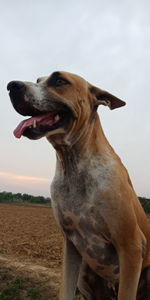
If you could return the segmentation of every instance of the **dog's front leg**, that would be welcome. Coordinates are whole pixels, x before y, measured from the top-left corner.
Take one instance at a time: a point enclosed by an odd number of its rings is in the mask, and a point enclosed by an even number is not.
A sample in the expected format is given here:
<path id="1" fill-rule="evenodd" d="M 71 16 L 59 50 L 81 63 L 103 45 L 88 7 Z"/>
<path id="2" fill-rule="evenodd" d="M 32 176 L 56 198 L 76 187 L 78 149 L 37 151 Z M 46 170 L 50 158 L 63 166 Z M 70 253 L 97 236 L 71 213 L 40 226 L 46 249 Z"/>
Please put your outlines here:
<path id="1" fill-rule="evenodd" d="M 136 252 L 135 255 L 137 257 L 132 257 L 132 261 L 129 260 L 129 257 L 127 253 L 122 253 L 120 259 L 120 278 L 119 287 L 118 300 L 136 300 L 136 297 L 139 280 L 141 271 L 142 263 L 142 258 L 140 254 L 138 255 Z"/>
<path id="2" fill-rule="evenodd" d="M 62 286 L 60 292 L 59 300 L 73 300 L 75 296 L 76 291 L 79 272 L 81 261 L 81 257 L 74 246 L 71 241 L 69 241 L 66 237 L 65 242 L 64 253 L 63 272 L 63 277 Z"/>
<path id="3" fill-rule="evenodd" d="M 134 240 L 127 241 L 123 248 L 121 247 L 119 250 L 120 273 L 119 285 L 118 300 L 136 300 L 138 285 L 142 267 L 143 256 L 142 245 L 142 241 L 144 241 L 144 235 L 142 239 L 141 234 L 141 232 L 139 232 L 136 237 L 135 235 L 133 239 Z"/>

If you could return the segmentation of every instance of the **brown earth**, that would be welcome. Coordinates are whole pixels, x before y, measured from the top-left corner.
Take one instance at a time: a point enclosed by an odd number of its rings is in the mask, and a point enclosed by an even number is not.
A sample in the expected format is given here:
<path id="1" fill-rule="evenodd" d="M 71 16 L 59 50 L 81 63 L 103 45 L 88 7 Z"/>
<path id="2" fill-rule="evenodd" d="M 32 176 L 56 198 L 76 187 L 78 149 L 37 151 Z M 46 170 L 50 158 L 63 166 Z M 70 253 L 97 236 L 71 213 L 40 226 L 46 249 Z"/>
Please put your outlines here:
<path id="1" fill-rule="evenodd" d="M 40 205 L 31 206 L 8 204 L 0 204 L 0 292 L 6 281 L 8 286 L 16 278 L 23 278 L 23 282 L 28 281 L 28 289 L 32 287 L 38 287 L 42 293 L 40 298 L 36 297 L 31 298 L 26 296 L 24 288 L 23 292 L 20 288 L 20 293 L 24 293 L 20 298 L 12 298 L 15 299 L 40 299 L 47 300 L 58 299 L 58 291 L 60 284 L 61 265 L 62 257 L 62 248 L 63 240 L 61 232 L 59 230 L 53 217 L 52 209 L 49 207 L 40 206 Z M 2 280 L 7 278 L 8 276 L 11 280 Z M 0 299 L 4 299 L 1 295 L 0 293 Z"/>
<path id="2" fill-rule="evenodd" d="M 23 205 L 5 204 L 0 204 L 0 254 L 5 254 L 11 255 L 17 257 L 30 259 L 34 262 L 38 264 L 46 267 L 55 268 L 60 268 L 61 264 L 62 250 L 62 246 L 63 240 L 62 235 L 55 222 L 51 208 L 38 205 L 33 206 L 29 205 L 27 206 Z"/>

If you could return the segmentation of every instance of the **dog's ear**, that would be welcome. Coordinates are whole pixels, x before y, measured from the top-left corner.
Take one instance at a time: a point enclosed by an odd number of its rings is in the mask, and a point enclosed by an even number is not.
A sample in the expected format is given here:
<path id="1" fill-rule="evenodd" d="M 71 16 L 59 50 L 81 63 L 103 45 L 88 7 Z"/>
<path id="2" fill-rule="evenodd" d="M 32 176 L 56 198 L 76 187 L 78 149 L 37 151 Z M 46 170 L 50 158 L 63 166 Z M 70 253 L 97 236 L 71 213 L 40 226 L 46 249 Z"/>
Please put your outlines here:
<path id="1" fill-rule="evenodd" d="M 100 104 L 107 106 L 112 110 L 116 108 L 118 108 L 125 105 L 126 103 L 122 100 L 121 100 L 113 95 L 107 92 L 108 91 L 101 90 L 101 89 L 94 86 L 90 86 L 90 92 L 94 95 L 96 99 L 95 104 L 95 106 L 102 105 Z"/>

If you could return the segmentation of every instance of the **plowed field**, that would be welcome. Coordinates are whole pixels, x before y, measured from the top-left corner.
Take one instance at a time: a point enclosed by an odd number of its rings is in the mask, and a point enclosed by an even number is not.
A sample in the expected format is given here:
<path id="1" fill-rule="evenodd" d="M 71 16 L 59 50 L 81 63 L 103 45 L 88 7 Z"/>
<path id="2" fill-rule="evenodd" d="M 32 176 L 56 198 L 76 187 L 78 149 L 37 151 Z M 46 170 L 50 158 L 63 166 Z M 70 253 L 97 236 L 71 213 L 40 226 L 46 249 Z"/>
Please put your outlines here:
<path id="1" fill-rule="evenodd" d="M 62 236 L 57 226 L 53 216 L 52 209 L 49 207 L 44 207 L 39 205 L 35 206 L 31 206 L 4 204 L 0 204 L 0 254 L 7 254 L 19 257 L 31 259 L 37 263 L 43 266 L 52 268 L 56 268 L 60 267 L 61 262 Z"/>
<path id="2" fill-rule="evenodd" d="M 25 298 L 25 291 L 24 296 L 20 296 L 20 298 L 12 298 L 14 299 L 57 299 L 58 290 L 60 278 L 62 255 L 62 247 L 63 239 L 54 219 L 51 208 L 38 205 L 34 206 L 30 206 L 9 204 L 0 204 L 0 278 L 0 285 L 9 269 L 9 275 L 11 278 L 11 285 L 13 278 L 19 275 L 22 279 L 22 274 L 24 274 L 25 278 L 30 278 L 30 284 L 32 288 L 36 283 L 41 287 L 41 291 L 45 287 L 46 294 L 42 293 L 41 298 L 35 297 L 36 298 L 29 297 Z"/>

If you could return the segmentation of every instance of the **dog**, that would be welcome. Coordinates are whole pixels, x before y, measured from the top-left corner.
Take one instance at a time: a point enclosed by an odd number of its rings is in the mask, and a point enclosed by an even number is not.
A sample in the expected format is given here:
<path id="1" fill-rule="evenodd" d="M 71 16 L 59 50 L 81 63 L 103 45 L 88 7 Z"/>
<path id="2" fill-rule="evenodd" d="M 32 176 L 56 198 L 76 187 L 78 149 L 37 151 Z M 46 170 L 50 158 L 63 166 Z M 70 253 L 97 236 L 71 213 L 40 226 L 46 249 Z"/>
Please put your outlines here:
<path id="1" fill-rule="evenodd" d="M 15 137 L 19 138 L 23 136 L 34 140 L 44 137 L 52 144 L 56 151 L 57 160 L 56 171 L 51 187 L 52 205 L 55 217 L 64 235 L 64 251 L 63 280 L 59 300 L 71 300 L 76 299 L 77 286 L 85 300 L 110 300 L 114 299 L 123 300 L 150 300 L 150 226 L 147 218 L 136 195 L 127 171 L 119 158 L 107 140 L 103 131 L 97 111 L 99 105 L 107 106 L 112 110 L 124 106 L 125 102 L 105 91 L 92 85 L 81 77 L 67 72 L 54 72 L 50 76 L 38 78 L 37 83 L 17 81 L 11 81 L 7 86 L 12 104 L 17 112 L 24 116 L 31 116 L 26 120 L 22 121 L 17 127 L 14 132 Z"/>

